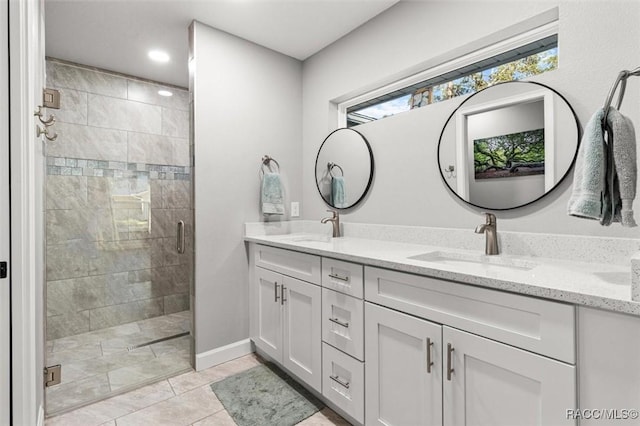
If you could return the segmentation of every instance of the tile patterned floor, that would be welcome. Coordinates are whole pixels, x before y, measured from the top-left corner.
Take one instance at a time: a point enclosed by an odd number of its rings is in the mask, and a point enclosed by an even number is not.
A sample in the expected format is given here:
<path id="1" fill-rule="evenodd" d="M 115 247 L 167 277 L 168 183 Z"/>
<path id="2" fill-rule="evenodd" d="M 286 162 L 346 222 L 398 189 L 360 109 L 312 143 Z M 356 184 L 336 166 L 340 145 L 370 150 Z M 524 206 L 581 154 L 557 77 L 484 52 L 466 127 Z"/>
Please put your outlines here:
<path id="1" fill-rule="evenodd" d="M 156 317 L 136 322 L 58 339 L 47 342 L 46 365 L 62 364 L 62 383 L 53 387 L 47 388 L 46 397 L 47 414 L 52 414 L 65 411 L 84 404 L 110 396 L 158 379 L 190 369 L 190 336 L 185 336 L 130 350 L 130 347 L 189 331 L 190 327 L 190 311 L 183 311 L 178 313 Z"/>
<path id="2" fill-rule="evenodd" d="M 49 418 L 45 421 L 45 426 L 142 426 L 146 425 L 161 426 L 235 426 L 234 422 L 210 388 L 209 384 L 261 364 L 262 360 L 254 355 L 248 355 L 199 372 L 191 371 L 127 393 L 57 416 Z M 350 424 L 330 409 L 326 408 L 298 424 L 302 426 L 327 426 L 332 425 L 345 426 Z"/>

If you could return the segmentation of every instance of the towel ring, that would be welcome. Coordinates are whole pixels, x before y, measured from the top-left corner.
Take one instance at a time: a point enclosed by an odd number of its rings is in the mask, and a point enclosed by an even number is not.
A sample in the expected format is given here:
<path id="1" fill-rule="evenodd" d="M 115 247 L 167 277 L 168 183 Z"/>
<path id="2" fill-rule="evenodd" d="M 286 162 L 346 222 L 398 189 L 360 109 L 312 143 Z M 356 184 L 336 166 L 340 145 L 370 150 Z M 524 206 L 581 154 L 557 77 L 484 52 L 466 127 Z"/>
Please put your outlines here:
<path id="1" fill-rule="evenodd" d="M 331 177 L 335 177 L 333 173 L 333 169 L 336 168 L 337 168 L 340 170 L 341 174 L 341 176 L 344 176 L 344 172 L 342 168 L 338 164 L 330 162 L 327 165 L 328 170 L 329 174 Z"/>
<path id="2" fill-rule="evenodd" d="M 265 166 L 267 167 L 267 171 L 272 172 L 279 173 L 279 171 L 280 167 L 278 162 L 273 158 L 267 155 L 266 155 L 262 157 L 261 173 L 264 174 L 265 172 Z M 276 169 L 274 170 L 273 171 L 272 164 L 273 163 L 275 163 Z"/>
<path id="3" fill-rule="evenodd" d="M 604 105 L 603 123 L 606 122 L 610 108 L 611 108 L 614 95 L 620 84 L 620 88 L 616 104 L 616 109 L 619 110 L 621 106 L 624 97 L 626 86 L 627 78 L 631 76 L 640 76 L 640 66 L 632 71 L 626 70 L 621 71 L 618 75 L 615 82 L 610 90 Z"/>

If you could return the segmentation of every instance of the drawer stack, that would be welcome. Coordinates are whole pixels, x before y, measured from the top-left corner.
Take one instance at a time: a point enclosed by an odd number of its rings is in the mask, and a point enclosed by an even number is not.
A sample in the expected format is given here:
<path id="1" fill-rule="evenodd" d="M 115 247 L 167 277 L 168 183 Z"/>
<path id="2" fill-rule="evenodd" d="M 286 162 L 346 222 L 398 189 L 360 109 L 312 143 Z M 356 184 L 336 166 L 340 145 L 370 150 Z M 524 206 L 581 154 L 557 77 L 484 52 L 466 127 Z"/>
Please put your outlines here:
<path id="1" fill-rule="evenodd" d="M 363 267 L 364 266 L 334 259 L 322 258 L 322 355 L 323 363 L 322 392 L 324 396 L 360 423 L 364 423 L 364 336 Z"/>

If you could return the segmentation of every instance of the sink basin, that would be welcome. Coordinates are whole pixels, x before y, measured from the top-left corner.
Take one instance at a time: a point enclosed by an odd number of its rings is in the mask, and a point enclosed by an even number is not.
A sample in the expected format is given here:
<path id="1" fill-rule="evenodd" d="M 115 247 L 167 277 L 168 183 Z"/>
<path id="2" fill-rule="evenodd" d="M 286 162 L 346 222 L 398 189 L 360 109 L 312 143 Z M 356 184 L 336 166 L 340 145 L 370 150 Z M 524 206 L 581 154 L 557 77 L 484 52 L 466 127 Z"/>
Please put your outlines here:
<path id="1" fill-rule="evenodd" d="M 331 237 L 327 235 L 313 234 L 296 234 L 289 236 L 285 237 L 286 240 L 292 242 L 318 242 L 327 243 L 331 241 Z"/>
<path id="2" fill-rule="evenodd" d="M 409 259 L 455 266 L 484 266 L 491 269 L 496 268 L 512 270 L 528 271 L 538 266 L 535 262 L 522 259 L 513 258 L 498 256 L 489 256 L 481 254 L 438 251 L 434 251 L 409 257 Z"/>

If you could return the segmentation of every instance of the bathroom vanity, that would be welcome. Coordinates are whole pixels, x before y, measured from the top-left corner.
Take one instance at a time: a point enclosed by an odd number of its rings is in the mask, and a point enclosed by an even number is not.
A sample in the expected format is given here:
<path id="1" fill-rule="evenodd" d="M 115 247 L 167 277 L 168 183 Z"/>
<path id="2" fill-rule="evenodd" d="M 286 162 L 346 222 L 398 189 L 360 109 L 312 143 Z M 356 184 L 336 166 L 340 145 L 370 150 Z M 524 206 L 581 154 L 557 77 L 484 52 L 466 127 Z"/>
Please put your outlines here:
<path id="1" fill-rule="evenodd" d="M 278 363 L 350 420 L 373 425 L 432 424 L 457 425 L 474 418 L 473 424 L 511 425 L 516 424 L 548 425 L 577 423 L 567 412 L 579 408 L 636 409 L 640 385 L 640 370 L 620 371 L 622 365 L 637 365 L 640 347 L 636 340 L 640 319 L 610 311 L 640 313 L 640 305 L 630 300 L 611 303 L 608 286 L 622 285 L 624 267 L 509 255 L 489 257 L 469 251 L 359 238 L 332 239 L 316 234 L 248 236 L 250 259 L 251 337 L 258 351 Z M 627 391 L 622 400 L 614 397 Z M 591 309 L 585 304 L 609 310 Z"/>

